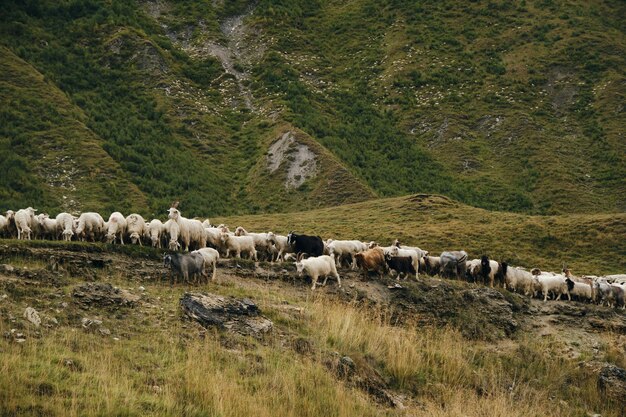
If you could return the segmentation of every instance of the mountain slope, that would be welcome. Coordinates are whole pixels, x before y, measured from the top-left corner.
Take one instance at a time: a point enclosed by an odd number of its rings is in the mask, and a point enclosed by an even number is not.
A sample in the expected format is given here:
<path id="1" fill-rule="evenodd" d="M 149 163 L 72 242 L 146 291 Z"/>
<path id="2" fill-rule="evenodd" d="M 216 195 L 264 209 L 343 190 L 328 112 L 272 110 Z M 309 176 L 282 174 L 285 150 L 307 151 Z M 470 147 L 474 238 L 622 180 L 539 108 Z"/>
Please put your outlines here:
<path id="1" fill-rule="evenodd" d="M 294 210 L 293 202 L 327 206 L 375 196 L 394 196 L 419 192 L 439 193 L 482 208 L 534 213 L 609 212 L 626 210 L 626 143 L 623 139 L 624 60 L 626 41 L 623 28 L 624 4 L 618 1 L 526 2 L 411 2 L 396 0 L 306 1 L 296 0 L 200 2 L 70 0 L 62 3 L 47 1 L 10 2 L 0 20 L 0 43 L 41 74 L 83 112 L 85 126 L 103 141 L 102 147 L 147 200 L 147 213 L 159 213 L 176 198 L 185 214 L 195 215 Z M 346 175 L 346 180 L 333 183 L 333 192 L 319 192 L 329 185 L 327 175 L 311 177 L 297 187 L 273 196 L 266 180 L 267 139 L 283 126 L 290 126 L 324 147 L 320 158 Z M 34 199 L 49 208 L 61 208 L 59 201 L 36 190 L 45 188 L 27 163 L 22 169 L 26 192 L 15 194 L 2 207 L 30 205 Z M 6 102 L 29 97 L 30 91 L 7 90 Z M 29 118 L 30 110 L 23 109 L 20 117 Z M 11 163 L 0 159 L 3 171 Z M 6 195 L 11 185 L 0 185 Z M 61 134 L 58 140 L 72 142 Z"/>

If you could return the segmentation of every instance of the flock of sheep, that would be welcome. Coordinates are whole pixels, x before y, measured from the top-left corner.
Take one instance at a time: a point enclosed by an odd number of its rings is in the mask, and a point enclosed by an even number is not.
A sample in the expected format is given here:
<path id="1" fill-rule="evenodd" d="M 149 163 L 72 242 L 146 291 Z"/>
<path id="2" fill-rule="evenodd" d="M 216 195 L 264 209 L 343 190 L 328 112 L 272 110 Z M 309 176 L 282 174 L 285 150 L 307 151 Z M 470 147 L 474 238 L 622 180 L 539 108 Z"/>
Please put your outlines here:
<path id="1" fill-rule="evenodd" d="M 138 213 L 125 217 L 119 212 L 112 213 L 106 222 L 99 213 L 87 212 L 76 217 L 68 213 L 59 213 L 54 219 L 45 214 L 36 215 L 36 210 L 31 207 L 14 212 L 10 210 L 0 217 L 0 236 L 21 239 L 39 238 L 70 241 L 75 240 L 114 243 L 146 244 L 158 248 L 167 248 L 173 252 L 164 256 L 164 264 L 172 270 L 171 276 L 180 275 L 187 281 L 191 277 L 206 277 L 209 266 L 214 270 L 211 277 L 215 278 L 217 261 L 221 255 L 239 257 L 243 254 L 256 261 L 262 259 L 269 261 L 295 261 L 298 275 L 309 275 L 312 280 L 312 289 L 315 289 L 319 277 L 325 277 L 324 286 L 329 276 L 335 277 L 341 287 L 341 280 L 336 268 L 343 265 L 353 269 L 360 268 L 367 277 L 371 270 L 381 275 L 391 272 L 400 277 L 414 274 L 417 280 L 419 272 L 493 286 L 500 285 L 508 290 L 535 297 L 541 296 L 545 302 L 550 298 L 558 300 L 563 296 L 585 302 L 591 302 L 625 309 L 626 274 L 603 276 L 575 276 L 565 267 L 561 273 L 543 272 L 536 268 L 529 271 L 520 267 L 510 267 L 504 262 L 496 262 L 483 255 L 480 259 L 469 260 L 466 251 L 443 252 L 436 257 L 419 248 L 401 245 L 397 240 L 390 246 L 384 247 L 374 242 L 362 242 L 358 240 L 323 240 L 318 236 L 300 235 L 292 232 L 285 236 L 272 233 L 250 233 L 240 226 L 232 233 L 226 225 L 212 226 L 208 220 L 202 221 L 183 217 L 175 203 L 168 211 L 168 220 L 164 223 L 157 219 L 147 222 Z"/>

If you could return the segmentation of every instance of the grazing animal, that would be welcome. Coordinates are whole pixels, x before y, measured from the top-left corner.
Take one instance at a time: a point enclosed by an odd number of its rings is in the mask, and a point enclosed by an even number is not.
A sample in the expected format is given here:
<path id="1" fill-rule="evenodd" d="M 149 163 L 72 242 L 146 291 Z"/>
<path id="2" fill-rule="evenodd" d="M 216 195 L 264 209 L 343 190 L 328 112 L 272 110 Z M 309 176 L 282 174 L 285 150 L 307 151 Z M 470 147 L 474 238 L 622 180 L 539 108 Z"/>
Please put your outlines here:
<path id="1" fill-rule="evenodd" d="M 420 260 L 423 258 L 422 253 L 425 251 L 417 251 L 413 249 L 405 249 L 401 248 L 396 244 L 391 247 L 390 252 L 385 252 L 385 255 L 389 255 L 397 257 L 407 257 L 411 258 L 416 280 L 418 279 L 419 269 Z"/>
<path id="2" fill-rule="evenodd" d="M 146 225 L 145 221 L 141 215 L 134 213 L 126 217 L 126 234 L 128 239 L 130 240 L 131 244 L 138 244 L 143 247 L 142 239 L 146 232 Z"/>
<path id="3" fill-rule="evenodd" d="M 256 233 L 248 232 L 242 227 L 240 226 L 235 229 L 235 236 L 248 236 L 252 238 L 254 242 L 257 255 L 261 255 L 262 259 L 266 258 L 271 261 L 270 252 L 270 246 L 271 246 L 268 242 L 268 233 Z"/>
<path id="4" fill-rule="evenodd" d="M 398 275 L 397 278 L 399 280 L 401 275 L 405 273 L 405 279 L 410 274 L 416 274 L 417 271 L 415 270 L 413 257 L 407 256 L 392 256 L 391 254 L 384 255 L 388 269 L 396 271 Z"/>
<path id="5" fill-rule="evenodd" d="M 312 291 L 316 288 L 317 281 L 320 276 L 326 276 L 322 284 L 324 287 L 330 274 L 337 279 L 339 288 L 341 285 L 341 280 L 336 268 L 334 258 L 328 255 L 324 255 L 303 259 L 301 254 L 296 262 L 296 267 L 298 276 L 303 276 L 304 272 L 312 278 Z"/>
<path id="6" fill-rule="evenodd" d="M 287 236 L 277 235 L 272 232 L 268 232 L 267 237 L 267 242 L 272 245 L 277 249 L 276 260 L 284 262 L 285 260 L 285 255 L 290 253 L 294 253 L 293 247 L 289 244 Z"/>
<path id="7" fill-rule="evenodd" d="M 341 265 L 342 260 L 345 259 L 349 261 L 352 269 L 356 269 L 356 261 L 354 256 L 359 252 L 366 250 L 367 248 L 361 241 L 355 240 L 333 240 L 329 239 L 325 245 L 328 250 L 329 255 L 335 258 L 336 265 Z"/>
<path id="8" fill-rule="evenodd" d="M 178 241 L 180 230 L 178 223 L 171 219 L 169 219 L 164 225 L 163 232 L 168 239 L 168 249 L 172 251 L 176 251 L 180 249 L 182 245 Z"/>
<path id="9" fill-rule="evenodd" d="M 258 260 L 254 242 L 253 238 L 250 236 L 239 236 L 231 235 L 227 233 L 223 233 L 221 238 L 222 244 L 226 250 L 226 257 L 229 256 L 231 251 L 235 252 L 235 257 L 240 258 L 242 252 L 249 254 L 251 259 Z"/>
<path id="10" fill-rule="evenodd" d="M 57 236 L 65 241 L 71 241 L 74 234 L 74 220 L 72 215 L 68 213 L 59 213 L 56 217 Z"/>
<path id="11" fill-rule="evenodd" d="M 357 266 L 363 270 L 364 274 L 364 278 L 367 279 L 369 271 L 374 271 L 378 273 L 381 280 L 386 269 L 385 254 L 382 248 L 378 247 L 375 247 L 359 253 L 355 255 Z"/>
<path id="12" fill-rule="evenodd" d="M 299 235 L 292 231 L 288 235 L 288 243 L 294 248 L 294 252 L 298 255 L 301 254 L 305 254 L 309 256 L 315 257 L 323 255 L 324 249 L 324 244 L 322 240 L 319 236 Z"/>
<path id="13" fill-rule="evenodd" d="M 504 280 L 504 287 L 511 291 L 530 296 L 528 295 L 534 296 L 534 276 L 528 271 L 519 267 L 510 267 L 506 262 L 502 262 L 501 267 Z"/>
<path id="14" fill-rule="evenodd" d="M 443 277 L 460 279 L 466 275 L 466 269 L 467 253 L 464 251 L 453 251 L 449 252 L 442 252 L 440 256 L 440 275 Z"/>
<path id="15" fill-rule="evenodd" d="M 126 220 L 123 215 L 119 212 L 113 212 L 110 216 L 107 223 L 107 227 L 106 242 L 110 244 L 114 244 L 119 238 L 120 244 L 124 245 L 124 241 L 123 238 L 126 233 L 126 229 L 127 225 Z"/>
<path id="16" fill-rule="evenodd" d="M 211 280 L 215 280 L 217 268 L 217 262 L 219 258 L 219 253 L 216 249 L 210 248 L 202 248 L 195 251 L 191 252 L 192 254 L 197 253 L 203 256 L 204 262 L 204 270 L 203 275 L 208 276 L 207 270 L 209 265 L 211 265 L 213 271 L 212 275 Z"/>
<path id="17" fill-rule="evenodd" d="M 77 239 L 82 241 L 89 240 L 93 242 L 100 240 L 104 230 L 104 226 L 105 222 L 99 213 L 91 212 L 85 212 L 79 216 L 77 225 L 75 231 Z"/>
<path id="18" fill-rule="evenodd" d="M 145 234 L 147 238 L 151 243 L 152 247 L 161 248 L 162 246 L 161 238 L 164 230 L 164 226 L 160 219 L 154 219 L 146 225 Z"/>
<path id="19" fill-rule="evenodd" d="M 434 276 L 439 274 L 441 265 L 441 261 L 440 257 L 428 256 L 424 256 L 420 262 L 420 266 L 429 276 Z"/>
<path id="20" fill-rule="evenodd" d="M 31 233 L 36 224 L 35 213 L 37 210 L 31 207 L 26 208 L 18 210 L 15 214 L 15 223 L 17 230 L 17 238 L 23 240 L 31 240 Z"/>
<path id="21" fill-rule="evenodd" d="M 192 277 L 196 278 L 204 273 L 204 263 L 205 261 L 203 255 L 199 253 L 188 253 L 184 254 L 180 253 L 173 253 L 164 255 L 164 266 L 169 267 L 171 271 L 170 278 L 170 284 L 176 283 L 175 276 L 182 276 L 185 282 L 189 282 L 189 278 Z"/>

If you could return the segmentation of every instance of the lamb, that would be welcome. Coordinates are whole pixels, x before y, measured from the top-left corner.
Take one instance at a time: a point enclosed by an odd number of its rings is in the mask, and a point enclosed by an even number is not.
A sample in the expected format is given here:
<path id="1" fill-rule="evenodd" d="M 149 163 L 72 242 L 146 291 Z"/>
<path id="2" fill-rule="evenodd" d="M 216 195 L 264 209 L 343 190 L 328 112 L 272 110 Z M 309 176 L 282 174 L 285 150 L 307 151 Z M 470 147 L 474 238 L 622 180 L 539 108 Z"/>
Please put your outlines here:
<path id="1" fill-rule="evenodd" d="M 57 214 L 56 218 L 57 236 L 65 241 L 71 241 L 74 234 L 74 219 L 72 215 L 65 212 Z"/>
<path id="2" fill-rule="evenodd" d="M 154 219 L 146 226 L 145 231 L 145 236 L 150 240 L 152 247 L 158 248 L 162 247 L 161 241 L 161 237 L 164 230 L 164 226 L 160 219 Z"/>
<path id="3" fill-rule="evenodd" d="M 268 232 L 267 237 L 267 242 L 275 247 L 277 250 L 276 260 L 279 260 L 283 262 L 285 261 L 285 255 L 290 253 L 294 253 L 294 249 L 288 242 L 288 237 L 281 235 L 277 235 L 272 232 Z"/>
<path id="4" fill-rule="evenodd" d="M 298 276 L 303 276 L 304 272 L 312 278 L 312 285 L 311 289 L 315 290 L 318 279 L 321 276 L 326 276 L 322 285 L 325 286 L 329 275 L 333 275 L 337 279 L 339 288 L 341 285 L 341 280 L 336 268 L 334 258 L 328 255 L 322 255 L 320 256 L 303 259 L 301 255 L 296 261 L 296 267 Z"/>
<path id="5" fill-rule="evenodd" d="M 256 261 L 258 260 L 254 242 L 253 238 L 250 236 L 236 236 L 223 233 L 221 239 L 222 243 L 226 250 L 226 257 L 229 256 L 231 251 L 234 251 L 237 258 L 240 258 L 243 251 L 249 253 L 250 257 Z"/>
<path id="6" fill-rule="evenodd" d="M 37 210 L 30 207 L 27 208 L 18 210 L 15 214 L 15 222 L 17 230 L 17 238 L 23 240 L 31 240 L 31 233 L 36 222 L 35 217 L 35 213 Z"/>
<path id="7" fill-rule="evenodd" d="M 123 215 L 119 212 L 115 212 L 111 214 L 107 223 L 108 224 L 106 238 L 107 243 L 114 244 L 117 240 L 119 238 L 121 244 L 124 244 L 123 238 L 126 233 L 126 229 L 127 225 L 126 220 Z"/>
<path id="8" fill-rule="evenodd" d="M 201 254 L 204 260 L 204 270 L 203 275 L 208 276 L 207 271 L 208 266 L 211 265 L 213 269 L 211 280 L 215 280 L 217 267 L 217 262 L 219 258 L 219 252 L 212 248 L 204 248 L 191 252 L 192 254 L 197 253 Z"/>
<path id="9" fill-rule="evenodd" d="M 126 217 L 126 233 L 125 233 L 130 240 L 131 244 L 138 244 L 143 247 L 142 238 L 145 234 L 146 225 L 145 221 L 141 215 L 134 213 Z"/>
<path id="10" fill-rule="evenodd" d="M 76 232 L 77 239 L 85 241 L 89 239 L 93 242 L 100 239 L 104 229 L 104 221 L 99 213 L 91 212 L 81 213 L 78 219 L 78 224 L 76 228 Z"/>

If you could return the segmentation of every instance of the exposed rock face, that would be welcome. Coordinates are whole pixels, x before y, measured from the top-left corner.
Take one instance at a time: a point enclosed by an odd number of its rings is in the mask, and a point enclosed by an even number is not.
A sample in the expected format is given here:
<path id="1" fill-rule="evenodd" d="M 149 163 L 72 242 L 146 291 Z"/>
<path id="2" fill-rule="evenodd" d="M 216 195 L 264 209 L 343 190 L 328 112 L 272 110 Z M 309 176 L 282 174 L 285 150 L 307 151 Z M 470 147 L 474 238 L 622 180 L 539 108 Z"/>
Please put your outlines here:
<path id="1" fill-rule="evenodd" d="M 259 338 L 273 329 L 273 322 L 260 315 L 260 311 L 257 305 L 249 299 L 239 299 L 211 294 L 186 293 L 181 297 L 180 304 L 182 309 L 183 315 L 198 322 L 204 327 L 218 327 L 219 329 Z"/>
<path id="2" fill-rule="evenodd" d="M 27 307 L 24 313 L 24 317 L 36 327 L 39 327 L 41 324 L 41 319 L 38 313 L 35 309 L 31 307 Z"/>
<path id="3" fill-rule="evenodd" d="M 307 179 L 316 177 L 317 169 L 316 154 L 307 146 L 296 141 L 295 135 L 291 132 L 286 132 L 276 141 L 270 146 L 267 157 L 268 169 L 271 173 L 275 172 L 286 160 L 287 164 L 286 168 L 287 174 L 284 185 L 286 189 L 295 188 L 299 188 Z"/>
<path id="4" fill-rule="evenodd" d="M 140 299 L 140 297 L 120 288 L 114 287 L 110 284 L 106 283 L 87 283 L 78 286 L 74 289 L 72 294 L 76 301 L 84 307 L 88 307 L 94 305 L 104 307 L 134 307 Z"/>
<path id="5" fill-rule="evenodd" d="M 626 370 L 623 369 L 611 364 L 606 364 L 600 371 L 598 379 L 598 388 L 611 400 L 621 404 L 622 406 L 626 408 Z"/>

